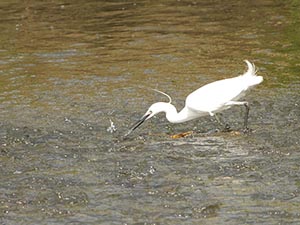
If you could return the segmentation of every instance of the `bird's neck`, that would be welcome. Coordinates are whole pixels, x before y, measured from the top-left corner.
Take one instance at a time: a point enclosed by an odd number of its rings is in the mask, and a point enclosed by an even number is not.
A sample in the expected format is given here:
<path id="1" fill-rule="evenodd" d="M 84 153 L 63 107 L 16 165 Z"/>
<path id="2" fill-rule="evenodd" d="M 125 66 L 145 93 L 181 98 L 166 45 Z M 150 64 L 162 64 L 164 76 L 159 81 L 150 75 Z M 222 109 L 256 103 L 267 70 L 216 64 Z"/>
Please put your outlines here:
<path id="1" fill-rule="evenodd" d="M 164 103 L 162 109 L 163 109 L 162 111 L 166 113 L 166 117 L 169 122 L 172 123 L 180 123 L 188 121 L 193 119 L 197 117 L 196 116 L 194 117 L 191 115 L 189 115 L 189 112 L 186 107 L 184 108 L 178 113 L 174 105 L 173 105 L 169 103 Z"/>

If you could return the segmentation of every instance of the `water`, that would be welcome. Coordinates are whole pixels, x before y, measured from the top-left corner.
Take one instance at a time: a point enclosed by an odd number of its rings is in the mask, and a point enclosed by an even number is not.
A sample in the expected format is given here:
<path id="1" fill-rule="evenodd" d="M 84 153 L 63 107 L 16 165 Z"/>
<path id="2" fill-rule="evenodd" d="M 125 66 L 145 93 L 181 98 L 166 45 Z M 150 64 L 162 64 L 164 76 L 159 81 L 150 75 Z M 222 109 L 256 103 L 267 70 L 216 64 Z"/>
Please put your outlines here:
<path id="1" fill-rule="evenodd" d="M 17 1 L 1 1 L 0 6 L 0 159 L 1 166 L 0 187 L 0 224 L 300 224 L 299 200 L 300 180 L 299 121 L 300 109 L 299 55 L 300 47 L 299 37 L 300 7 L 297 1 L 170 1 L 74 1 L 67 3 L 56 1 L 31 2 Z M 185 96 L 205 83 L 243 73 L 245 69 L 244 58 L 254 62 L 265 80 L 246 97 L 251 106 L 249 125 L 254 131 L 250 134 L 211 132 L 219 126 L 212 118 L 206 117 L 182 124 L 170 125 L 163 116 L 158 116 L 145 124 L 126 139 L 122 138 L 129 126 L 142 116 L 150 105 L 166 98 L 150 90 L 156 88 L 166 92 L 172 96 L 178 109 L 183 106 Z M 236 131 L 242 128 L 244 108 L 236 107 L 223 113 L 223 118 Z M 187 137 L 172 139 L 172 135 L 193 130 L 198 131 Z"/>

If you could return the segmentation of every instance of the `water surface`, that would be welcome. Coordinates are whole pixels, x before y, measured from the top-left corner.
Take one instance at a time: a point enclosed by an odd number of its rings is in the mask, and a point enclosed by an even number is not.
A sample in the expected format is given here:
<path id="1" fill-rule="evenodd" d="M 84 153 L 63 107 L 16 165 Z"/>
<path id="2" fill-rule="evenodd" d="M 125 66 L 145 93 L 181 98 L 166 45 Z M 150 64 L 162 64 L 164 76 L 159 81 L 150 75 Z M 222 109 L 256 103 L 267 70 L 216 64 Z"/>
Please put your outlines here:
<path id="1" fill-rule="evenodd" d="M 2 224 L 298 224 L 300 220 L 300 176 L 299 125 L 300 51 L 299 32 L 300 13 L 298 1 L 182 1 L 73 1 L 69 2 L 51 1 L 36 2 L 15 0 L 0 2 L 0 126 L 0 161 L 1 165 L 0 188 L 0 220 Z M 157 88 L 171 95 L 177 108 L 183 107 L 185 98 L 191 91 L 209 82 L 242 74 L 245 70 L 244 58 L 254 62 L 265 81 L 246 96 L 251 106 L 249 125 L 254 132 L 244 135 L 237 133 L 211 132 L 220 127 L 213 118 L 207 117 L 181 124 L 170 125 L 163 115 L 153 118 L 127 138 L 123 139 L 128 127 L 140 117 L 152 103 L 166 99 L 150 89 Z M 235 107 L 223 113 L 222 118 L 237 132 L 242 128 L 244 108 Z M 193 130 L 194 135 L 172 140 L 171 135 Z"/>

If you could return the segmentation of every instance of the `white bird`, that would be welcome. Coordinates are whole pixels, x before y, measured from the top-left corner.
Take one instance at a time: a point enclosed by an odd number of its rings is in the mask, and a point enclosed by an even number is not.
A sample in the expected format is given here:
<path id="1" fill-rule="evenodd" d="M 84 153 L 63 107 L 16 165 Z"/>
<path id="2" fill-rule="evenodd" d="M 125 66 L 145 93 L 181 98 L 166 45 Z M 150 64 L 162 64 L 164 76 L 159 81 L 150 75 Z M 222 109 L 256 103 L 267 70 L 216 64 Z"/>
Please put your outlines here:
<path id="1" fill-rule="evenodd" d="M 180 123 L 192 120 L 207 115 L 213 116 L 219 112 L 230 108 L 236 105 L 243 105 L 246 109 L 244 121 L 244 128 L 246 132 L 248 130 L 247 123 L 248 125 L 249 104 L 245 101 L 237 101 L 246 94 L 246 91 L 259 84 L 263 81 L 263 77 L 256 75 L 255 65 L 246 60 L 245 61 L 248 67 L 247 72 L 242 75 L 236 77 L 220 80 L 204 85 L 187 96 L 185 103 L 185 107 L 178 113 L 174 105 L 171 104 L 172 101 L 170 96 L 160 91 L 156 90 L 158 92 L 165 95 L 169 98 L 169 102 L 159 102 L 152 104 L 145 114 L 138 120 L 126 134 L 125 136 L 129 135 L 133 131 L 137 128 L 144 122 L 160 112 L 164 112 L 168 121 L 171 123 Z"/>

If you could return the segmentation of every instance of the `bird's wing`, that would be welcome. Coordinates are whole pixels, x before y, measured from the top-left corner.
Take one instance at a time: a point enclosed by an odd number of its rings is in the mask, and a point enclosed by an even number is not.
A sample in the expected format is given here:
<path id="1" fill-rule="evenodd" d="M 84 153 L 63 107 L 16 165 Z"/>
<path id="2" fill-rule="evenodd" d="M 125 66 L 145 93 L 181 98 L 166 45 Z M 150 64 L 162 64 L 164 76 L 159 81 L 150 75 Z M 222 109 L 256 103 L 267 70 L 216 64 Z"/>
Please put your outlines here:
<path id="1" fill-rule="evenodd" d="M 243 96 L 248 87 L 241 78 L 241 76 L 217 81 L 206 85 L 196 90 L 189 95 L 186 100 L 186 106 L 190 109 L 194 111 L 201 112 L 207 112 L 211 113 L 219 110 L 223 107 L 225 108 L 227 102 L 231 101 L 236 100 Z"/>

